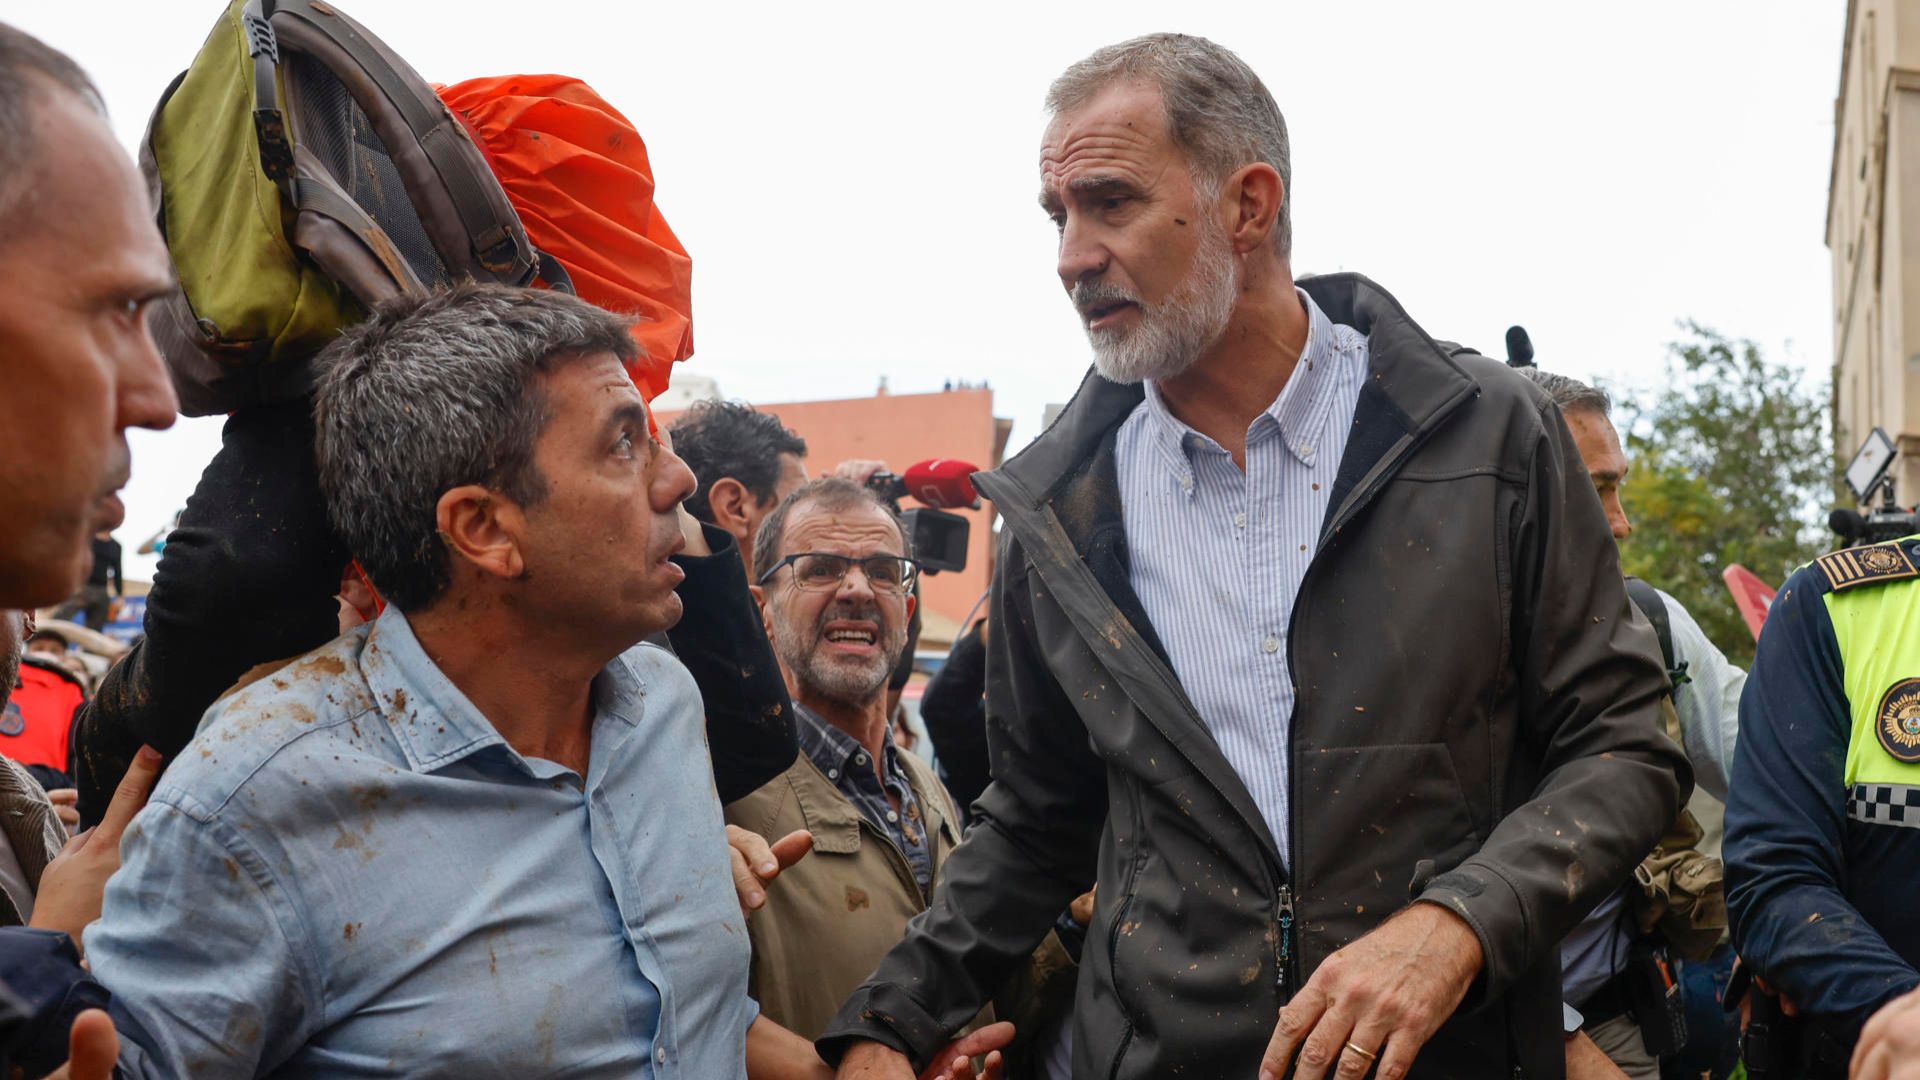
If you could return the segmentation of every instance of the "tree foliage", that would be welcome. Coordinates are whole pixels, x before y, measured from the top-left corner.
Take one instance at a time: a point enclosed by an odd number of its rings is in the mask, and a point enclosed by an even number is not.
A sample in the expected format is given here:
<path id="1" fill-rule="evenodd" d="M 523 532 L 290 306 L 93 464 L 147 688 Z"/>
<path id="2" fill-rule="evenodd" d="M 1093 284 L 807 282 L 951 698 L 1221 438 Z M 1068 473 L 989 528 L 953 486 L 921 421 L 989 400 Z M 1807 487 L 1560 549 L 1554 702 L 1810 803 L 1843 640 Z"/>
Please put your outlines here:
<path id="1" fill-rule="evenodd" d="M 1832 543 L 1823 524 L 1834 477 L 1826 389 L 1795 366 L 1769 362 L 1753 341 L 1731 339 L 1689 321 L 1683 339 L 1671 345 L 1665 385 L 1653 393 L 1621 400 L 1616 416 L 1632 467 L 1621 497 L 1634 530 L 1621 549 L 1624 570 L 1665 590 L 1680 602 L 1731 660 L 1743 666 L 1751 663 L 1754 642 L 1721 578 L 1722 570 L 1737 562 L 1776 586 L 1792 568 L 1813 558 Z"/>

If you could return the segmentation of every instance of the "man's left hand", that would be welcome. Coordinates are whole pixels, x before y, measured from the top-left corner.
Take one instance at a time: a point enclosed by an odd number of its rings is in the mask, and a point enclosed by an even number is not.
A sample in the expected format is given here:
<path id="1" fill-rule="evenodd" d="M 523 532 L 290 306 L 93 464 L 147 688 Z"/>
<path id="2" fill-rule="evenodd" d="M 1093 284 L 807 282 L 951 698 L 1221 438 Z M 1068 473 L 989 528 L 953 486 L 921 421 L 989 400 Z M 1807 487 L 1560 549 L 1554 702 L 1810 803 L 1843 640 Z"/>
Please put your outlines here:
<path id="1" fill-rule="evenodd" d="M 127 827 L 147 801 L 160 773 L 163 758 L 157 751 L 143 745 L 124 775 L 98 826 L 74 836 L 44 868 L 37 891 L 30 927 L 65 932 L 80 949 L 83 929 L 100 916 L 107 879 L 120 867 L 120 844 Z"/>
<path id="2" fill-rule="evenodd" d="M 1260 1080 L 1279 1080 L 1297 1054 L 1296 1080 L 1319 1080 L 1323 1077 L 1358 1078 L 1377 1068 L 1379 1080 L 1398 1080 L 1406 1075 L 1419 1049 L 1460 1003 L 1484 961 L 1478 938 L 1462 919 L 1439 905 L 1418 902 L 1363 937 L 1330 956 L 1283 1009 L 1260 1067 Z"/>
<path id="3" fill-rule="evenodd" d="M 766 903 L 765 888 L 778 874 L 804 857 L 812 848 L 812 833 L 798 829 L 770 845 L 762 836 L 729 823 L 726 827 L 732 871 L 742 913 L 748 917 Z"/>
<path id="4" fill-rule="evenodd" d="M 1002 1051 L 1013 1039 L 1015 1032 L 1014 1024 L 1003 1021 L 988 1025 L 956 1040 L 934 1055 L 933 1063 L 921 1075 L 920 1080 L 1001 1080 L 1004 1066 Z M 984 1055 L 981 1070 L 975 1071 L 972 1058 Z"/>

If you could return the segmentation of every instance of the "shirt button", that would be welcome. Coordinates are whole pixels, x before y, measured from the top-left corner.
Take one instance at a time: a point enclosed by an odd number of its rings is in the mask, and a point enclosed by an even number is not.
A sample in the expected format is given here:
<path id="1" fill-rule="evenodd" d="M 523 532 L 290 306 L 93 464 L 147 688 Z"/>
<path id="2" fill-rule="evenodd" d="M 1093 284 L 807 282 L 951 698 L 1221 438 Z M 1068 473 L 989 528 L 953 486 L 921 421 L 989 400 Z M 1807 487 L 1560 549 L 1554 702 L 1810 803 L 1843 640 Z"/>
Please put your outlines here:
<path id="1" fill-rule="evenodd" d="M 863 753 L 855 756 L 855 764 L 862 766 L 868 764 L 868 757 Z"/>
<path id="2" fill-rule="evenodd" d="M 837 780 L 840 771 L 836 769 L 829 769 L 828 773 L 829 779 Z"/>
<path id="3" fill-rule="evenodd" d="M 655 1058 L 657 1063 L 664 1065 L 667 1058 L 667 1049 L 663 1046 L 656 1049 Z"/>
<path id="4" fill-rule="evenodd" d="M 1246 523 L 1246 514 L 1243 512 L 1236 512 L 1233 519 L 1234 523 L 1236 527 L 1244 527 Z"/>
<path id="5" fill-rule="evenodd" d="M 1271 654 L 1277 652 L 1279 647 L 1279 641 L 1275 636 L 1269 635 L 1263 641 L 1261 646 L 1264 652 Z"/>
<path id="6" fill-rule="evenodd" d="M 887 820 L 890 822 L 897 822 L 899 819 L 898 813 L 890 809 L 887 814 Z"/>

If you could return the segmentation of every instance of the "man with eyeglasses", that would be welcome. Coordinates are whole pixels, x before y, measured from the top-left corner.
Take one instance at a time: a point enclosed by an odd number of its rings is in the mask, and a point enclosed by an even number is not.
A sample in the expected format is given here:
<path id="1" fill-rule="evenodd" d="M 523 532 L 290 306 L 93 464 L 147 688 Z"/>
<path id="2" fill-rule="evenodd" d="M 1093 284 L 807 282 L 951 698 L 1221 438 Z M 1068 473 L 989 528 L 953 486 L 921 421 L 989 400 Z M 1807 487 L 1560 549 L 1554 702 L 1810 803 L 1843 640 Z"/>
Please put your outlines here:
<path id="1" fill-rule="evenodd" d="M 814 837 L 813 855 L 781 874 L 769 903 L 748 925 L 753 952 L 749 991 L 768 1018 L 807 1038 L 817 1037 L 842 1002 L 904 934 L 908 921 L 928 907 L 943 861 L 960 839 L 960 813 L 928 764 L 892 744 L 886 701 L 889 676 L 905 647 L 917 567 L 898 516 L 862 485 L 832 476 L 814 481 L 790 494 L 764 519 L 755 544 L 755 591 L 793 702 L 800 752 L 786 773 L 725 809 L 727 822 L 771 838 L 807 828 Z"/>

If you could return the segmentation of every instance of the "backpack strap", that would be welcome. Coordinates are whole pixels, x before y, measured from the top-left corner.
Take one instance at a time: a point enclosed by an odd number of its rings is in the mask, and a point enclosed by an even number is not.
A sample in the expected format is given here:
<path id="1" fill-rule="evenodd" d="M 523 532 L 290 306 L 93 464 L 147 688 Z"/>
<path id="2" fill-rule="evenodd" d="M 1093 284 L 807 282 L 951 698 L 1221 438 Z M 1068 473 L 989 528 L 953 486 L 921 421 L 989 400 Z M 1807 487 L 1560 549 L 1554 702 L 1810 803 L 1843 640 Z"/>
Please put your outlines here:
<path id="1" fill-rule="evenodd" d="M 253 117 L 262 171 L 283 188 L 295 172 L 291 140 L 288 136 L 285 115 L 281 108 L 276 77 L 280 60 L 278 41 L 271 24 L 274 0 L 250 0 L 242 10 L 241 23 L 247 38 L 248 52 L 254 63 L 254 104 Z"/>
<path id="2" fill-rule="evenodd" d="M 460 277 L 459 264 L 473 265 L 502 282 L 526 285 L 537 269 L 536 254 L 507 198 L 462 124 L 405 61 L 343 13 L 317 0 L 274 0 L 273 21 L 287 45 L 321 59 L 358 99 L 404 178 L 408 175 L 411 141 L 446 194 L 448 206 L 467 242 L 467 251 L 443 251 L 450 271 Z M 437 225 L 434 201 L 415 196 L 415 204 L 437 246 L 448 237 Z M 385 101 L 381 109 L 361 95 L 369 88 Z M 406 134 L 380 129 L 396 118 Z M 344 57 L 358 72 L 344 70 L 334 57 Z"/>
<path id="3" fill-rule="evenodd" d="M 1669 614 L 1664 600 L 1653 586 L 1638 577 L 1627 576 L 1625 582 L 1630 599 L 1652 625 L 1655 631 L 1670 684 L 1669 693 L 1690 680 L 1685 661 L 1676 661 Z"/>

